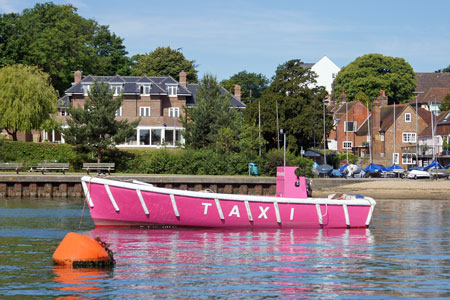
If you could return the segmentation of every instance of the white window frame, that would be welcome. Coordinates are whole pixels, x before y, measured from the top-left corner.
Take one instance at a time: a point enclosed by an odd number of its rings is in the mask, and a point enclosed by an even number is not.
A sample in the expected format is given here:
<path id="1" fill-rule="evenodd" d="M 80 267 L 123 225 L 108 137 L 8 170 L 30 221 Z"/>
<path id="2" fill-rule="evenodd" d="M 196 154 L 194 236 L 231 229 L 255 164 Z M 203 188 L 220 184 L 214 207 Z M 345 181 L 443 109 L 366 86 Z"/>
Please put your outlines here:
<path id="1" fill-rule="evenodd" d="M 141 95 L 145 96 L 149 96 L 150 95 L 151 85 L 141 85 L 142 90 Z"/>
<path id="2" fill-rule="evenodd" d="M 414 153 L 402 153 L 402 164 L 409 165 L 415 164 L 416 158 L 416 154 Z"/>
<path id="3" fill-rule="evenodd" d="M 178 86 L 176 85 L 167 85 L 168 95 L 170 97 L 176 97 L 177 95 L 177 90 Z"/>
<path id="4" fill-rule="evenodd" d="M 405 122 L 411 122 L 412 120 L 411 113 L 405 113 Z"/>
<path id="5" fill-rule="evenodd" d="M 83 85 L 84 96 L 88 96 L 88 94 L 91 88 L 91 85 Z"/>
<path id="6" fill-rule="evenodd" d="M 344 126 L 344 132 L 356 132 L 356 121 L 345 121 Z M 349 130 L 349 126 L 350 124 L 354 124 L 351 126 L 353 126 L 352 130 Z"/>
<path id="7" fill-rule="evenodd" d="M 68 114 L 68 112 L 66 108 L 61 108 L 60 113 L 61 116 L 67 116 Z"/>
<path id="8" fill-rule="evenodd" d="M 140 113 L 139 115 L 143 117 L 147 117 L 151 116 L 151 111 L 150 106 L 141 106 L 139 109 Z"/>
<path id="9" fill-rule="evenodd" d="M 402 135 L 402 139 L 403 143 L 416 143 L 417 139 L 416 133 L 410 132 L 403 132 Z"/>
<path id="10" fill-rule="evenodd" d="M 173 117 L 178 118 L 179 116 L 179 108 L 177 107 L 170 107 L 169 110 L 169 117 Z"/>
<path id="11" fill-rule="evenodd" d="M 399 164 L 399 153 L 395 152 L 393 154 L 393 160 L 394 164 Z"/>
<path id="12" fill-rule="evenodd" d="M 111 85 L 111 89 L 113 92 L 113 96 L 117 96 L 121 94 L 122 90 L 122 85 Z"/>
<path id="13" fill-rule="evenodd" d="M 352 149 L 353 145 L 353 141 L 343 141 L 343 149 Z"/>
<path id="14" fill-rule="evenodd" d="M 386 133 L 382 132 L 380 134 L 380 139 L 381 141 L 385 141 L 385 134 Z"/>
<path id="15" fill-rule="evenodd" d="M 115 116 L 120 117 L 122 116 L 122 107 L 119 107 L 118 111 L 117 109 L 116 112 Z"/>

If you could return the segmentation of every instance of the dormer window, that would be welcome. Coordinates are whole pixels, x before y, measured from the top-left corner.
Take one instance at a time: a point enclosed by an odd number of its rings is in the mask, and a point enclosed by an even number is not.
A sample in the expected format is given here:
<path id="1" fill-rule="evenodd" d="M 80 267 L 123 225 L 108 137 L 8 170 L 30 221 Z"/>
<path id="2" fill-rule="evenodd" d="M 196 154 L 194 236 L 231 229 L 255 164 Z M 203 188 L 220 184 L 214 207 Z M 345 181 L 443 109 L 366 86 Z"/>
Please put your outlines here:
<path id="1" fill-rule="evenodd" d="M 113 91 L 113 95 L 116 96 L 120 95 L 122 91 L 122 85 L 111 85 L 111 90 Z"/>
<path id="2" fill-rule="evenodd" d="M 140 94 L 146 96 L 150 95 L 150 85 L 141 85 L 140 88 Z"/>
<path id="3" fill-rule="evenodd" d="M 168 93 L 169 97 L 173 97 L 177 96 L 177 85 L 169 85 L 167 86 L 168 90 Z"/>
<path id="4" fill-rule="evenodd" d="M 83 88 L 84 96 L 88 96 L 89 90 L 90 92 L 91 85 L 83 85 Z"/>

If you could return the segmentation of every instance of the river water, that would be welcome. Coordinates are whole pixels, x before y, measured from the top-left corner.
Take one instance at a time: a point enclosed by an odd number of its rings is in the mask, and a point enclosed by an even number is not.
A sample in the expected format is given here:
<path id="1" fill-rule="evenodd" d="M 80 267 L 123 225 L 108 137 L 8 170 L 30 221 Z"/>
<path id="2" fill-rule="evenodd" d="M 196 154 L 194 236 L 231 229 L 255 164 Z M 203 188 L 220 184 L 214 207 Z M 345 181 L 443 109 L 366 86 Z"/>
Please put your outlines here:
<path id="1" fill-rule="evenodd" d="M 238 231 L 178 229 L 147 230 L 135 229 L 95 229 L 87 210 L 83 212 L 82 199 L 0 199 L 0 299 L 205 299 L 265 299 L 269 298 L 296 299 L 359 299 L 450 298 L 450 201 L 378 201 L 371 229 L 341 230 L 280 230 Z M 116 266 L 110 269 L 76 269 L 53 266 L 51 256 L 66 233 L 74 231 L 97 237 L 110 244 L 115 254 Z"/>

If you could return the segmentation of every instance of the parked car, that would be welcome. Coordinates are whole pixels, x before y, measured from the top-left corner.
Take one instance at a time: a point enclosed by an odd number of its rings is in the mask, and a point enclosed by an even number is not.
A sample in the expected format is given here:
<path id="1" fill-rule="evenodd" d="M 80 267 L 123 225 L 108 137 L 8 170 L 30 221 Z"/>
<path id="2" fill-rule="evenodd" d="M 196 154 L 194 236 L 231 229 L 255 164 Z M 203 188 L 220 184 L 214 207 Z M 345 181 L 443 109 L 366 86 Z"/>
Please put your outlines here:
<path id="1" fill-rule="evenodd" d="M 431 177 L 430 173 L 426 171 L 417 169 L 412 169 L 407 173 L 406 178 L 413 179 L 426 178 L 430 179 Z"/>

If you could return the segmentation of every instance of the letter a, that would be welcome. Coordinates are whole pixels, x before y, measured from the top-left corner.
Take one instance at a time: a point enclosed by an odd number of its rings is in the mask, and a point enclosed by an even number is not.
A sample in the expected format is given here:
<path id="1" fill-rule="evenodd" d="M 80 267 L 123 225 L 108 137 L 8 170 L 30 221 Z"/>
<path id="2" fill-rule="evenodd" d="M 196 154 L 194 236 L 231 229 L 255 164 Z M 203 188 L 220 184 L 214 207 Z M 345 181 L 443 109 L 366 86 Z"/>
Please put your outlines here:
<path id="1" fill-rule="evenodd" d="M 231 217 L 232 215 L 236 215 L 239 219 L 240 216 L 239 209 L 238 210 L 238 205 L 234 205 L 229 215 Z"/>

